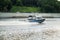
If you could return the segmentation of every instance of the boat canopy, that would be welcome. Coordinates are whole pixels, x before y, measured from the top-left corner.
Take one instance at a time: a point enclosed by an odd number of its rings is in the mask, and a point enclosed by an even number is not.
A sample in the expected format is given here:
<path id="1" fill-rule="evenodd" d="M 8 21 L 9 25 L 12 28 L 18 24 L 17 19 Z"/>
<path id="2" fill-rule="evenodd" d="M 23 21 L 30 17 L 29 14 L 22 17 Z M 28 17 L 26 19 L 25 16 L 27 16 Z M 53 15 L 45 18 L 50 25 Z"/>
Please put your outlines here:
<path id="1" fill-rule="evenodd" d="M 36 16 L 29 16 L 29 20 L 30 19 L 38 20 L 43 18 L 42 17 Z"/>

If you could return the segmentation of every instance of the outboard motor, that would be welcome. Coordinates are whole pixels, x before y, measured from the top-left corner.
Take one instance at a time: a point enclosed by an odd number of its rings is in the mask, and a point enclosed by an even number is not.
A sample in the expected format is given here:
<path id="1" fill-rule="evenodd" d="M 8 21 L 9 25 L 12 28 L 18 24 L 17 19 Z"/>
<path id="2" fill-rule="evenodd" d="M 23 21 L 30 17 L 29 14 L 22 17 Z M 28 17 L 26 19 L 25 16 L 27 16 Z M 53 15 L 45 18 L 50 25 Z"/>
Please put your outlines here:
<path id="1" fill-rule="evenodd" d="M 41 23 L 45 21 L 45 19 L 43 19 L 39 22 L 37 23 Z"/>

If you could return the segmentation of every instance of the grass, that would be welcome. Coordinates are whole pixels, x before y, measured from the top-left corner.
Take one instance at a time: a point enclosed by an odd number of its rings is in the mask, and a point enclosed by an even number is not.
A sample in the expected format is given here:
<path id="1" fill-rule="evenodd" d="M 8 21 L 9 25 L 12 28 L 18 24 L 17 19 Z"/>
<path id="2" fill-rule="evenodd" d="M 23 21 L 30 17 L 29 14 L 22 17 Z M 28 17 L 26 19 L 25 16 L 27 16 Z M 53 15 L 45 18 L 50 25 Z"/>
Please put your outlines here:
<path id="1" fill-rule="evenodd" d="M 22 6 L 24 7 L 18 6 L 13 6 L 10 11 L 13 12 L 20 12 L 25 13 L 23 12 L 27 13 L 31 13 L 40 12 L 40 8 L 38 7 L 28 7 Z"/>

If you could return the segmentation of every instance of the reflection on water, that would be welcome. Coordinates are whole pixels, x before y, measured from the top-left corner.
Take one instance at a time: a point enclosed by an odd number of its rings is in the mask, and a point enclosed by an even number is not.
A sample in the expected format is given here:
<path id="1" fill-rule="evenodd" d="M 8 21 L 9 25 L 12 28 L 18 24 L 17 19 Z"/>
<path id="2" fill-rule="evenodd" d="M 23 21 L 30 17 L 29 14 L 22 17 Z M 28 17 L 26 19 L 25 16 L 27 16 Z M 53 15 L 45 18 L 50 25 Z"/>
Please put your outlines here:
<path id="1" fill-rule="evenodd" d="M 37 24 L 33 23 L 34 24 L 30 23 L 29 24 L 28 26 L 28 22 L 22 22 L 20 21 L 24 19 L 20 19 L 18 18 L 16 19 L 4 19 L 0 20 L 0 24 L 3 22 L 3 23 L 7 25 L 0 25 L 0 35 L 0 40 L 60 40 L 60 18 L 52 18 L 54 19 L 50 18 L 46 18 L 46 21 L 45 22 L 41 24 Z M 20 24 L 18 25 L 13 25 L 11 24 L 12 25 L 8 25 L 5 23 L 7 23 L 11 22 L 9 23 L 13 22 L 14 20 L 14 24 Z M 20 25 L 22 24 L 27 24 L 25 25 Z"/>

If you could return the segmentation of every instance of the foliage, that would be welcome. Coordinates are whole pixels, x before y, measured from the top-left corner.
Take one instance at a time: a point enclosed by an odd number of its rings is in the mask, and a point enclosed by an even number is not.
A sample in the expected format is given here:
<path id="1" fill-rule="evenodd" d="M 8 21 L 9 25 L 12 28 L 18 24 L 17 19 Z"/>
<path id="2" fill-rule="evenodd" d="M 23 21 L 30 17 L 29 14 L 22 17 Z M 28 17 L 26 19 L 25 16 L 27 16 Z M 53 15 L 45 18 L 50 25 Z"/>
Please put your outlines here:
<path id="1" fill-rule="evenodd" d="M 12 6 L 11 1 L 12 0 L 0 0 L 0 11 L 3 12 L 8 12 Z"/>
<path id="2" fill-rule="evenodd" d="M 48 12 L 53 13 L 57 13 L 58 12 L 59 14 L 60 10 L 60 3 L 59 5 L 60 1 L 58 4 L 57 0 L 40 0 L 41 7 L 41 11 L 44 12 L 50 13 Z"/>
<path id="3" fill-rule="evenodd" d="M 39 8 L 35 7 L 27 7 L 23 6 L 25 7 L 19 6 L 13 6 L 11 10 L 11 12 L 30 12 L 28 13 L 33 12 L 39 12 Z"/>
<path id="4" fill-rule="evenodd" d="M 15 7 L 13 8 L 13 6 L 16 6 L 16 9 L 15 9 L 16 11 L 20 11 L 21 12 L 21 11 L 24 12 L 25 11 L 31 12 L 32 11 L 32 12 L 35 12 L 35 10 L 37 10 L 39 6 L 40 12 L 46 12 L 46 13 L 60 13 L 60 1 L 57 1 L 57 0 L 0 0 L 0 12 L 9 12 L 12 11 L 13 12 L 13 10 Z M 36 9 L 32 7 L 37 7 Z M 24 11 L 22 11 L 23 9 Z M 29 9 L 30 11 L 28 11 Z M 17 6 L 20 6 L 20 7 Z M 19 8 L 22 7 L 22 8 Z M 19 9 L 19 10 L 16 10 Z M 17 7 L 18 7 L 18 8 Z M 27 7 L 27 8 L 26 8 Z M 25 10 L 26 9 L 26 10 Z M 37 12 L 38 12 L 38 11 Z"/>

